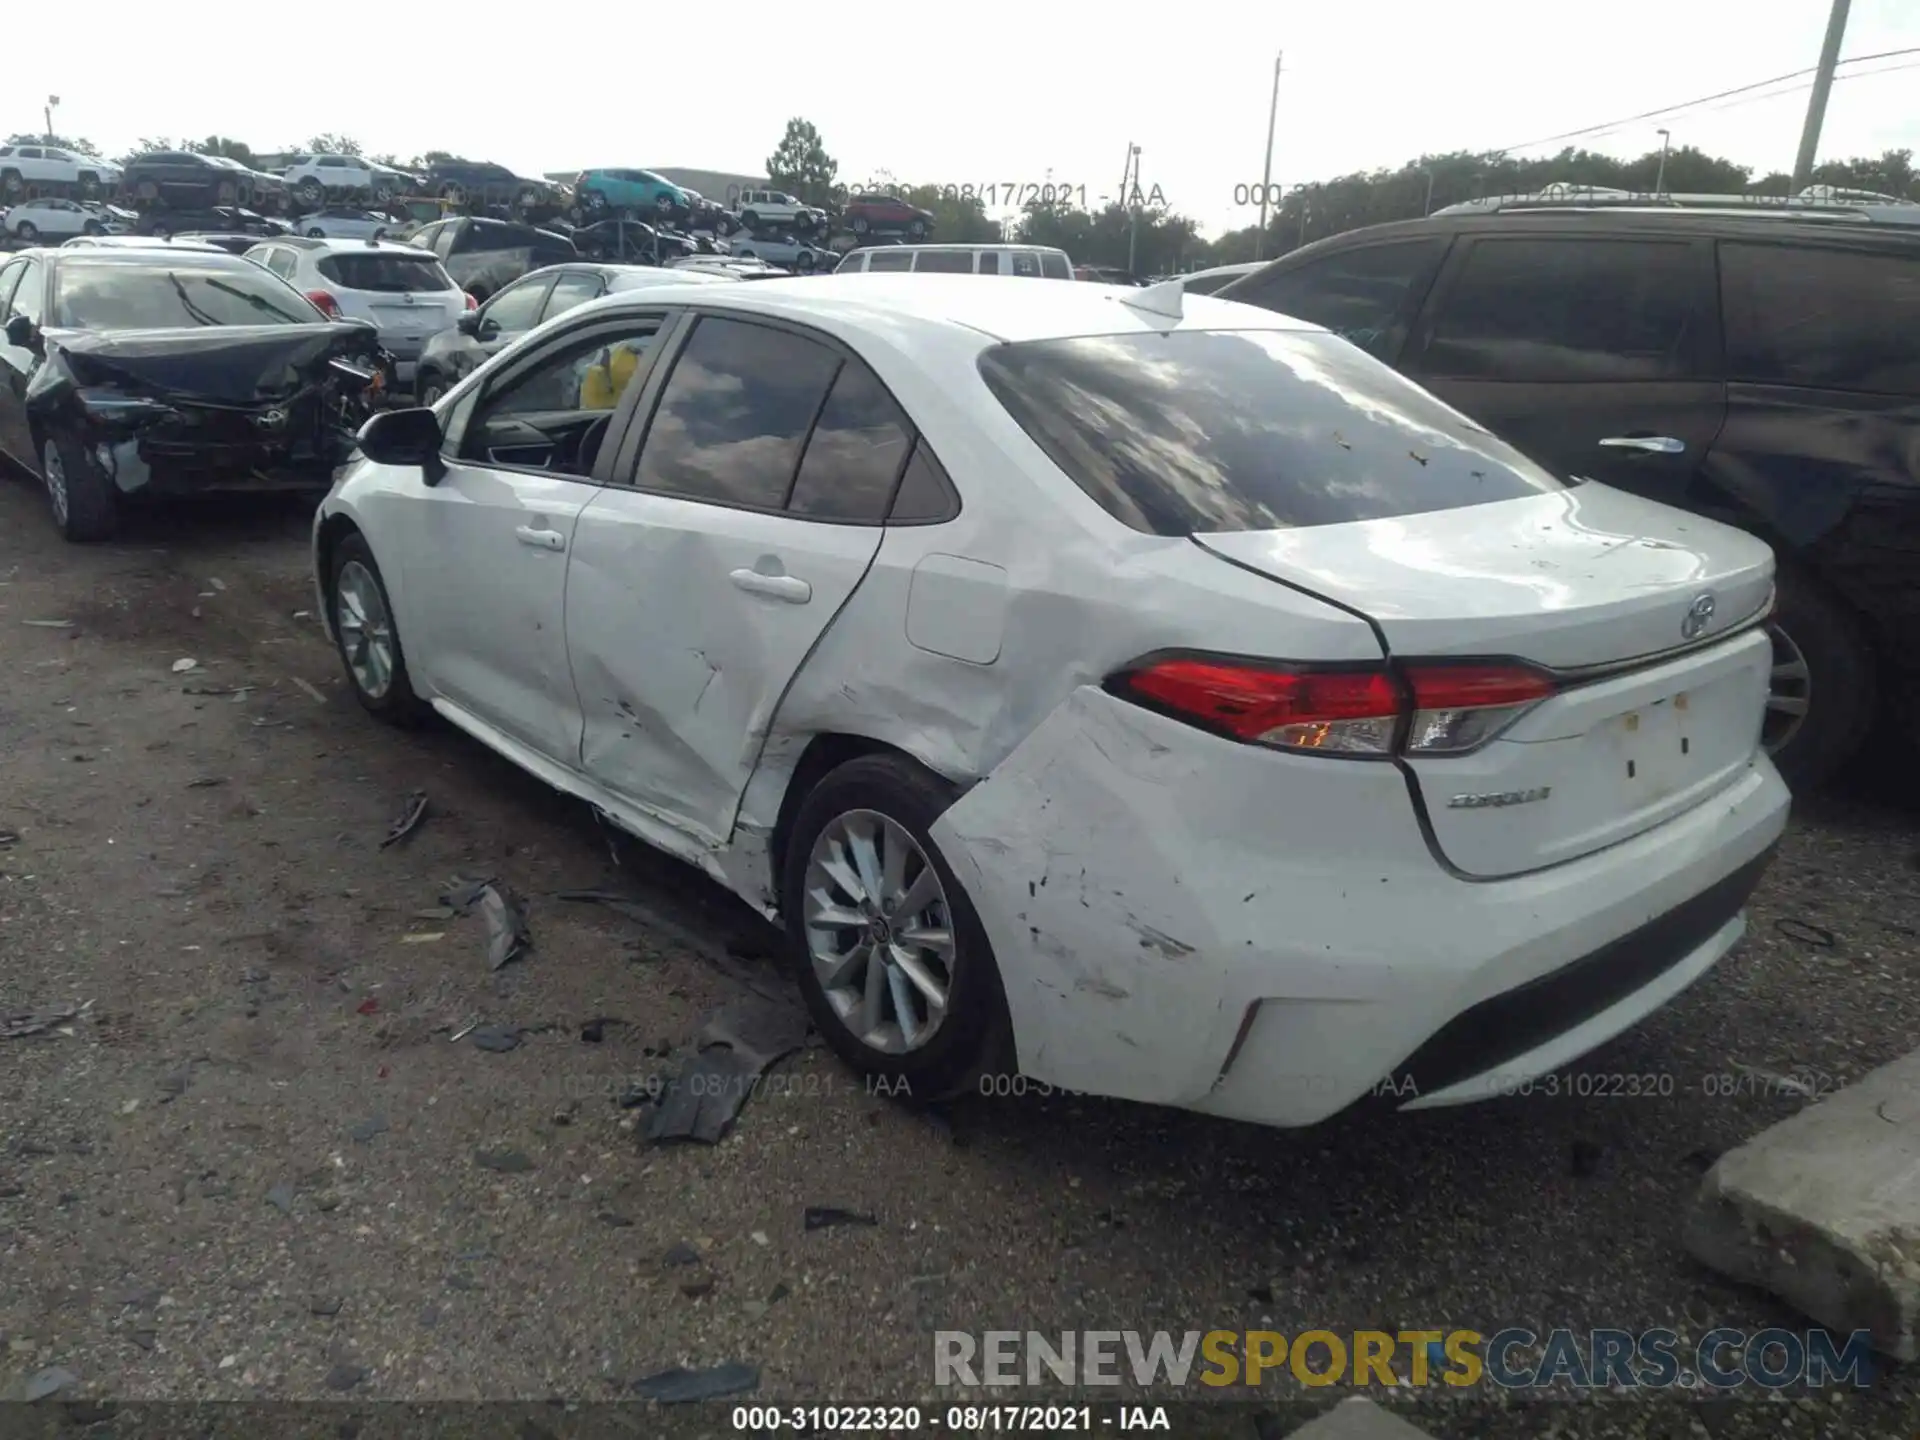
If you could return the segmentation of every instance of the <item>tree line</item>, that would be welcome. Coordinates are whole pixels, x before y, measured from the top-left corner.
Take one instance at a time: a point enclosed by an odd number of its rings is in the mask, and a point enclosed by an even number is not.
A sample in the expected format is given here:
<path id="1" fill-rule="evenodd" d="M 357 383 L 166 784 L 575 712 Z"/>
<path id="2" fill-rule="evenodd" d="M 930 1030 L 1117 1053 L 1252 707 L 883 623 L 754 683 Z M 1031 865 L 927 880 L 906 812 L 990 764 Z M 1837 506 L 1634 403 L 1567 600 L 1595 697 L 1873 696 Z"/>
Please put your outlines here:
<path id="1" fill-rule="evenodd" d="M 983 199 L 936 185 L 900 186 L 886 170 L 864 177 L 861 184 L 890 190 L 935 216 L 933 234 L 952 243 L 1018 242 L 1059 246 L 1080 263 L 1158 274 L 1279 256 L 1308 243 L 1361 226 L 1415 217 L 1461 201 L 1541 190 L 1556 183 L 1651 192 L 1658 182 L 1669 193 L 1747 193 L 1786 197 L 1792 181 L 1785 171 L 1766 172 L 1689 147 L 1624 159 L 1570 146 L 1547 158 L 1518 158 L 1500 151 L 1425 154 L 1396 166 L 1270 189 L 1265 236 L 1260 235 L 1258 182 L 1237 187 L 1232 200 L 1244 200 L 1249 223 L 1210 239 L 1200 236 L 1199 223 L 1170 204 L 1158 188 L 1095 206 L 1076 205 L 1061 197 L 1029 201 L 1010 222 L 988 215 Z M 835 161 L 812 122 L 792 118 L 765 166 L 770 183 L 822 208 L 837 209 L 849 194 Z M 1812 182 L 1920 201 L 1920 180 L 1910 148 L 1818 165 Z M 216 135 L 198 141 L 143 138 L 132 152 L 183 150 L 227 156 L 251 166 L 257 153 L 238 140 Z M 292 151 L 358 155 L 366 153 L 351 135 L 320 134 Z M 403 160 L 389 153 L 369 156 L 378 163 L 416 170 L 459 156 L 441 150 Z M 9 143 L 50 143 L 91 155 L 101 153 L 84 139 L 19 133 Z"/>

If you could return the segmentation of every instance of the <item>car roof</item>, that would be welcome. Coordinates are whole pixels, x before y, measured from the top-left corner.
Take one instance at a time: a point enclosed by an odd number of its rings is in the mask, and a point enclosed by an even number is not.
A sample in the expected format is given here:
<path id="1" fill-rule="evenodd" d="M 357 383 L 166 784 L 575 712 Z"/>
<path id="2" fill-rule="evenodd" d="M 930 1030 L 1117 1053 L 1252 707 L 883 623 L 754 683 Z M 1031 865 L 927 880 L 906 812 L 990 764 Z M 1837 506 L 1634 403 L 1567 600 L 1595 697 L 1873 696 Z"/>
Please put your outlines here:
<path id="1" fill-rule="evenodd" d="M 944 243 L 934 242 L 907 244 L 886 244 L 857 246 L 845 253 L 849 255 L 878 250 L 907 252 L 934 251 L 977 251 L 1016 252 L 1038 254 L 1066 254 L 1061 247 L 1018 243 L 960 241 Z"/>
<path id="2" fill-rule="evenodd" d="M 1321 327 L 1253 307 L 1204 296 L 1184 296 L 1180 319 L 1143 310 L 1138 303 L 1148 292 L 1136 287 L 1006 277 L 985 279 L 975 275 L 886 274 L 787 278 L 717 289 L 689 287 L 681 296 L 669 285 L 647 293 L 646 302 L 698 304 L 802 322 L 835 322 L 832 328 L 889 331 L 899 340 L 903 330 L 966 331 L 996 343 L 1133 334 L 1163 334 L 1176 330 L 1278 330 L 1319 331 Z M 610 309 L 631 296 L 602 297 L 588 305 Z"/>
<path id="3" fill-rule="evenodd" d="M 390 239 L 378 240 L 319 237 L 287 234 L 257 237 L 261 245 L 278 244 L 299 250 L 323 254 L 348 253 L 367 251 L 382 253 L 398 250 L 411 254 L 432 256 L 432 252 L 403 240 Z"/>
<path id="4" fill-rule="evenodd" d="M 194 264 L 217 269 L 253 270 L 252 262 L 217 247 L 188 244 L 147 248 L 81 247 L 64 247 L 47 253 L 65 263 L 136 265 L 143 262 L 151 263 L 183 253 L 191 255 Z"/>
<path id="5" fill-rule="evenodd" d="M 198 253 L 224 253 L 217 247 L 201 240 L 147 236 L 124 236 L 75 237 L 59 247 L 63 252 L 72 251 L 99 250 L 114 252 L 145 250 L 186 250 Z"/>

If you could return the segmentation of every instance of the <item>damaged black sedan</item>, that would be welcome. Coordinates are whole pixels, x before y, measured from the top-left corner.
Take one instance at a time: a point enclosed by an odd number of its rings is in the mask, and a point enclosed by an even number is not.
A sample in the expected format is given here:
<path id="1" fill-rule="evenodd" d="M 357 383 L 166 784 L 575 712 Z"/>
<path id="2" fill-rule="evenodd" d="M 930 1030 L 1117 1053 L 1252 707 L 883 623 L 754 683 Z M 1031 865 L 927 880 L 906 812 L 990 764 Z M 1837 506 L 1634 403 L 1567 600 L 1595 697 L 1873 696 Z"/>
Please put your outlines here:
<path id="1" fill-rule="evenodd" d="M 297 289 L 250 261 L 211 251 L 67 249 L 24 251 L 0 267 L 0 450 L 40 479 L 58 527 L 69 541 L 94 541 L 111 535 L 128 498 L 236 490 L 326 489 L 377 397 L 382 354 L 376 329 L 360 321 L 330 321 Z"/>

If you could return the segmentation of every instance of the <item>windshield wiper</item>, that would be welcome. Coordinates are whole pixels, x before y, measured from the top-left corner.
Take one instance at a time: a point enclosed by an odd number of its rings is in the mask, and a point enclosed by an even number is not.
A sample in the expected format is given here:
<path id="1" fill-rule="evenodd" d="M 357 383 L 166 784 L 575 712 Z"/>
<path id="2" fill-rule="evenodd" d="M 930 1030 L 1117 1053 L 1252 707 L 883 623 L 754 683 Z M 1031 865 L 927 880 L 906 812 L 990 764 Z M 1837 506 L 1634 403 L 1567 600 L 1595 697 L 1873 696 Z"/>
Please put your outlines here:
<path id="1" fill-rule="evenodd" d="M 165 273 L 168 279 L 175 289 L 187 313 L 203 326 L 219 326 L 223 323 L 195 302 L 175 274 L 170 271 Z"/>
<path id="2" fill-rule="evenodd" d="M 258 310 L 264 310 L 289 323 L 297 323 L 297 318 L 279 309 L 263 297 L 245 291 L 210 276 L 204 276 L 204 281 L 208 286 L 241 299 Z"/>

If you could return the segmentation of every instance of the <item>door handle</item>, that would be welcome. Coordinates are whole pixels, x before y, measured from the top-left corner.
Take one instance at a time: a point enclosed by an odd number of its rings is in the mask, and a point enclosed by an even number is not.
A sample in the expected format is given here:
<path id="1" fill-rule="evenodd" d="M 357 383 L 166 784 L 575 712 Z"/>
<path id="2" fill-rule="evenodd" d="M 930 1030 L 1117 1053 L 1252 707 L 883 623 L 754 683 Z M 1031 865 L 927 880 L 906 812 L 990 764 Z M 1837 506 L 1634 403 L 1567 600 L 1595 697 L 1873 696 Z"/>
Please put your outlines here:
<path id="1" fill-rule="evenodd" d="M 524 544 L 553 551 L 562 551 L 565 547 L 565 539 L 561 532 L 524 525 L 516 527 L 515 534 L 518 540 Z"/>
<path id="2" fill-rule="evenodd" d="M 1635 451 L 1652 454 L 1677 455 L 1685 453 L 1686 444 L 1678 438 L 1665 436 L 1636 436 L 1606 437 L 1597 442 L 1599 447 Z"/>
<path id="3" fill-rule="evenodd" d="M 752 569 L 732 570 L 730 577 L 736 587 L 746 592 L 797 604 L 804 604 L 810 600 L 812 592 L 810 584 L 802 579 L 786 575 L 768 575 Z"/>

